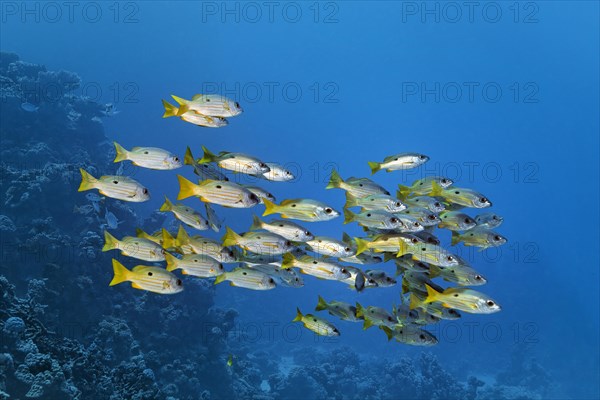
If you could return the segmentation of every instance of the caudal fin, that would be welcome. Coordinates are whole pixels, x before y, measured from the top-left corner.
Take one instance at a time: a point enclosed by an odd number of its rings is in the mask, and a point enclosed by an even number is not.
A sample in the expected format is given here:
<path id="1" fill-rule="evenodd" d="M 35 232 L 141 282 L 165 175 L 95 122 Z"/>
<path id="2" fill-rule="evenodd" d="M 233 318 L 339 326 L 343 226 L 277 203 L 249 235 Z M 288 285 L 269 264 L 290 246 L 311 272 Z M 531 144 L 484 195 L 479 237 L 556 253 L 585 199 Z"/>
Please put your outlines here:
<path id="1" fill-rule="evenodd" d="M 370 243 L 366 240 L 361 238 L 355 238 L 355 241 L 357 245 L 356 254 L 357 255 L 358 255 L 368 250 L 368 243 Z"/>
<path id="2" fill-rule="evenodd" d="M 349 192 L 346 192 L 346 202 L 344 206 L 344 208 L 346 208 L 357 207 L 358 205 L 357 200 L 358 199 Z"/>
<path id="3" fill-rule="evenodd" d="M 165 203 L 160 207 L 159 211 L 164 212 L 171 211 L 173 206 L 173 203 L 169 200 L 167 196 L 165 196 Z"/>
<path id="4" fill-rule="evenodd" d="M 170 96 L 179 104 L 179 108 L 176 115 L 180 116 L 184 114 L 189 111 L 189 108 L 188 101 L 184 99 L 174 95 Z"/>
<path id="5" fill-rule="evenodd" d="M 88 190 L 93 189 L 95 188 L 95 184 L 99 181 L 86 171 L 84 169 L 80 168 L 80 172 L 82 176 L 82 180 L 80 185 L 78 191 L 84 191 Z"/>
<path id="6" fill-rule="evenodd" d="M 392 339 L 393 335 L 393 334 L 392 330 L 388 327 L 384 325 L 380 326 L 380 327 L 385 333 L 388 338 L 388 341 Z"/>
<path id="7" fill-rule="evenodd" d="M 315 309 L 317 311 L 319 311 L 327 309 L 327 304 L 325 300 L 319 295 L 318 298 L 318 303 Z"/>
<path id="8" fill-rule="evenodd" d="M 179 259 L 167 252 L 165 252 L 165 257 L 167 264 L 166 270 L 168 271 L 172 271 L 178 268 Z"/>
<path id="9" fill-rule="evenodd" d="M 359 318 L 364 318 L 364 309 L 361 304 L 357 302 L 356 305 L 356 317 Z"/>
<path id="10" fill-rule="evenodd" d="M 332 169 L 331 176 L 328 184 L 325 189 L 338 188 L 339 188 L 343 182 L 343 180 L 335 169 Z"/>
<path id="11" fill-rule="evenodd" d="M 442 188 L 435 180 L 433 181 L 432 182 L 432 189 L 430 195 L 430 196 L 434 197 L 435 196 L 441 196 L 442 194 Z"/>
<path id="12" fill-rule="evenodd" d="M 235 232 L 229 227 L 226 228 L 226 233 L 223 237 L 222 239 L 222 243 L 223 247 L 228 247 L 238 245 L 240 242 L 241 236 Z"/>
<path id="13" fill-rule="evenodd" d="M 302 321 L 303 314 L 301 312 L 299 308 L 297 308 L 297 313 L 296 317 L 291 321 L 294 322 Z"/>
<path id="14" fill-rule="evenodd" d="M 408 196 L 411 192 L 411 188 L 407 186 L 399 184 L 398 186 L 397 197 L 398 199 L 404 201 Z"/>
<path id="15" fill-rule="evenodd" d="M 223 273 L 223 274 L 218 275 L 215 280 L 215 285 L 219 284 L 226 280 L 227 280 L 227 273 Z"/>
<path id="16" fill-rule="evenodd" d="M 162 231 L 162 247 L 165 249 L 175 248 L 176 247 L 175 243 L 175 239 L 173 237 L 167 230 L 163 228 Z"/>
<path id="17" fill-rule="evenodd" d="M 453 246 L 459 243 L 460 241 L 460 235 L 458 232 L 454 231 L 452 231 L 451 236 L 451 246 Z"/>
<path id="18" fill-rule="evenodd" d="M 269 200 L 263 198 L 263 202 L 265 206 L 265 210 L 263 214 L 263 216 L 265 216 L 276 213 L 277 205 Z"/>
<path id="19" fill-rule="evenodd" d="M 250 230 L 258 230 L 262 228 L 262 221 L 255 215 L 253 215 L 253 221 L 249 229 Z"/>
<path id="20" fill-rule="evenodd" d="M 425 284 L 425 285 L 427 292 L 427 296 L 423 303 L 429 303 L 433 302 L 437 300 L 437 296 L 441 293 L 438 292 L 433 288 L 427 284 Z"/>
<path id="21" fill-rule="evenodd" d="M 282 261 L 281 268 L 283 269 L 287 269 L 291 268 L 294 264 L 295 260 L 295 258 L 292 253 L 284 253 L 282 257 Z"/>
<path id="22" fill-rule="evenodd" d="M 344 219 L 343 223 L 346 224 L 351 222 L 354 221 L 355 215 L 353 212 L 347 209 L 344 209 Z"/>
<path id="23" fill-rule="evenodd" d="M 178 175 L 178 178 L 180 186 L 180 191 L 179 191 L 177 199 L 180 200 L 191 197 L 195 195 L 195 191 L 198 186 L 192 182 L 180 175 Z"/>
<path id="24" fill-rule="evenodd" d="M 165 111 L 162 117 L 162 118 L 166 118 L 176 116 L 178 112 L 179 108 L 162 99 L 162 103 L 164 107 Z"/>
<path id="25" fill-rule="evenodd" d="M 128 159 L 128 151 L 116 142 L 113 142 L 115 147 L 116 152 L 116 156 L 114 160 L 114 163 L 120 162 Z"/>
<path id="26" fill-rule="evenodd" d="M 211 152 L 204 146 L 202 146 L 203 152 L 203 157 L 197 162 L 200 164 L 214 162 L 217 157 L 216 155 Z"/>
<path id="27" fill-rule="evenodd" d="M 102 249 L 103 252 L 109 251 L 118 248 L 119 240 L 112 236 L 108 231 L 104 231 L 105 243 Z"/>
<path id="28" fill-rule="evenodd" d="M 370 162 L 369 160 L 368 164 L 371 170 L 371 173 L 372 175 L 379 171 L 381 168 L 381 164 L 377 162 Z"/>
<path id="29" fill-rule="evenodd" d="M 125 266 L 115 259 L 112 260 L 114 276 L 108 286 L 113 286 L 118 284 L 129 280 L 130 272 Z"/>
<path id="30" fill-rule="evenodd" d="M 180 225 L 178 231 L 177 236 L 175 240 L 175 244 L 177 247 L 181 247 L 186 245 L 190 243 L 190 239 L 189 235 L 182 225 Z"/>

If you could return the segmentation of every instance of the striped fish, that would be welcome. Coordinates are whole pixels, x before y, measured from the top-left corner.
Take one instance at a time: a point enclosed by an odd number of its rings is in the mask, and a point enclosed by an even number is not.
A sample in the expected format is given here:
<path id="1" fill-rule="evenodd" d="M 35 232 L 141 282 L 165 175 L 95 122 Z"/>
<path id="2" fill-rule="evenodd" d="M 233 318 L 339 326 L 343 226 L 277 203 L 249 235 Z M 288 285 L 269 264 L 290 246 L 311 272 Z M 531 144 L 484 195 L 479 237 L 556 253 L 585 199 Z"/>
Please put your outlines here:
<path id="1" fill-rule="evenodd" d="M 357 198 L 366 197 L 372 195 L 380 194 L 391 195 L 386 189 L 367 178 L 359 178 L 351 177 L 344 181 L 336 170 L 332 170 L 331 177 L 326 189 L 339 188 L 351 193 L 351 195 Z"/>
<path id="2" fill-rule="evenodd" d="M 104 252 L 116 249 L 121 250 L 121 254 L 127 256 L 147 261 L 165 261 L 165 251 L 160 245 L 150 240 L 139 237 L 132 237 L 128 236 L 124 237 L 120 240 L 117 239 L 107 231 L 104 232 L 105 240 L 105 244 L 102 250 Z"/>
<path id="3" fill-rule="evenodd" d="M 229 249 L 221 245 L 221 243 L 215 240 L 199 236 L 190 237 L 183 227 L 180 226 L 177 236 L 174 240 L 164 229 L 163 231 L 164 239 L 163 248 L 178 248 L 182 253 L 187 254 L 193 253 L 207 255 L 222 263 L 230 263 L 235 261 L 234 253 Z"/>
<path id="4" fill-rule="evenodd" d="M 100 193 L 108 197 L 129 202 L 143 202 L 150 199 L 149 191 L 138 182 L 128 177 L 107 175 L 96 178 L 83 169 L 80 169 L 82 180 L 78 191 L 85 191 L 94 189 L 98 189 Z"/>
<path id="5" fill-rule="evenodd" d="M 220 117 L 213 117 L 201 114 L 194 111 L 187 111 L 180 115 L 179 112 L 179 107 L 175 106 L 164 100 L 162 100 L 163 105 L 165 109 L 163 116 L 163 118 L 178 116 L 180 119 L 198 126 L 208 127 L 213 128 L 217 128 L 222 127 L 228 125 L 228 121 L 224 118 Z"/>
<path id="6" fill-rule="evenodd" d="M 127 160 L 132 161 L 134 165 L 146 168 L 158 170 L 170 170 L 180 168 L 182 164 L 181 160 L 176 156 L 165 150 L 159 148 L 149 147 L 135 147 L 128 151 L 116 142 L 114 144 L 116 151 L 115 163 Z"/>
<path id="7" fill-rule="evenodd" d="M 288 218 L 311 222 L 318 221 L 325 221 L 330 220 L 339 216 L 339 212 L 335 210 L 331 207 L 323 203 L 316 200 L 306 199 L 290 199 L 282 201 L 279 205 L 273 203 L 268 200 L 262 199 L 265 206 L 264 216 L 276 213 L 280 213 L 283 218 Z"/>
<path id="8" fill-rule="evenodd" d="M 339 330 L 332 324 L 328 321 L 314 315 L 310 314 L 303 315 L 298 307 L 297 312 L 297 316 L 293 320 L 293 322 L 300 322 L 308 329 L 314 332 L 319 335 L 324 336 L 339 336 L 340 334 Z"/>
<path id="9" fill-rule="evenodd" d="M 207 116 L 216 117 L 233 117 L 242 113 L 243 111 L 239 103 L 221 95 L 211 94 L 207 95 L 197 94 L 192 97 L 192 100 L 188 100 L 172 95 L 172 97 L 179 105 L 179 109 L 177 115 L 181 116 L 191 111 Z"/>
<path id="10" fill-rule="evenodd" d="M 272 277 L 265 273 L 260 271 L 242 267 L 239 267 L 230 272 L 226 272 L 218 276 L 215 281 L 216 285 L 226 280 L 230 281 L 231 286 L 241 287 L 253 290 L 267 290 L 274 289 L 276 285 L 275 281 Z"/>
<path id="11" fill-rule="evenodd" d="M 203 180 L 209 179 L 212 180 L 218 180 L 227 181 L 230 179 L 211 164 L 207 163 L 203 164 L 199 164 L 195 158 L 194 158 L 190 148 L 188 146 L 184 157 L 184 164 L 193 166 L 195 174 L 199 176 Z"/>
<path id="12" fill-rule="evenodd" d="M 280 220 L 273 220 L 269 222 L 261 221 L 257 216 L 253 216 L 253 222 L 249 230 L 258 230 L 263 229 L 281 236 L 289 240 L 303 242 L 314 239 L 314 235 L 303 227 L 293 222 Z"/>
<path id="13" fill-rule="evenodd" d="M 209 229 L 209 222 L 199 213 L 195 210 L 185 205 L 181 204 L 173 204 L 165 195 L 165 203 L 160 207 L 159 211 L 164 212 L 172 212 L 178 220 L 189 226 L 198 230 L 205 230 Z"/>
<path id="14" fill-rule="evenodd" d="M 258 204 L 259 200 L 257 196 L 248 190 L 237 184 L 232 182 L 208 180 L 202 181 L 197 185 L 178 174 L 180 187 L 180 191 L 178 195 L 178 201 L 192 196 L 196 196 L 202 201 L 233 208 L 246 208 L 254 206 Z"/>
<path id="15" fill-rule="evenodd" d="M 351 275 L 349 271 L 344 266 L 331 262 L 327 262 L 308 255 L 304 255 L 299 258 L 294 257 L 291 253 L 285 253 L 283 256 L 283 260 L 281 268 L 285 269 L 293 267 L 296 267 L 300 269 L 302 273 L 316 277 L 320 279 L 341 281 L 350 277 Z"/>
<path id="16" fill-rule="evenodd" d="M 112 286 L 128 281 L 132 283 L 133 288 L 139 289 L 161 294 L 173 294 L 183 291 L 182 281 L 173 274 L 160 267 L 147 266 L 139 265 L 135 267 L 130 271 L 115 259 L 112 259 L 114 276 L 109 285 Z"/>
<path id="17" fill-rule="evenodd" d="M 198 254 L 186 254 L 180 259 L 166 252 L 165 256 L 167 263 L 167 271 L 172 271 L 177 269 L 181 269 L 183 274 L 188 275 L 205 278 L 211 277 L 215 277 L 225 272 L 224 271 L 223 265 L 213 258 L 206 255 Z"/>
<path id="18" fill-rule="evenodd" d="M 238 173 L 254 175 L 262 174 L 270 171 L 269 167 L 263 162 L 255 157 L 241 153 L 227 152 L 220 152 L 217 156 L 211 152 L 204 146 L 202 148 L 204 153 L 202 158 L 196 162 L 200 164 L 211 163 L 216 163 L 219 167 Z"/>
<path id="19" fill-rule="evenodd" d="M 253 253 L 265 255 L 278 255 L 289 252 L 295 249 L 295 248 L 290 241 L 276 234 L 268 232 L 255 232 L 253 231 L 247 232 L 242 235 L 235 233 L 231 228 L 227 227 L 227 231 L 223 239 L 223 246 L 227 247 L 236 245 L 244 249 Z"/>
<path id="20" fill-rule="evenodd" d="M 323 236 L 316 236 L 311 240 L 305 242 L 310 247 L 311 251 L 321 255 L 333 257 L 348 257 L 353 256 L 354 252 L 350 245 L 342 241 L 327 237 Z"/>

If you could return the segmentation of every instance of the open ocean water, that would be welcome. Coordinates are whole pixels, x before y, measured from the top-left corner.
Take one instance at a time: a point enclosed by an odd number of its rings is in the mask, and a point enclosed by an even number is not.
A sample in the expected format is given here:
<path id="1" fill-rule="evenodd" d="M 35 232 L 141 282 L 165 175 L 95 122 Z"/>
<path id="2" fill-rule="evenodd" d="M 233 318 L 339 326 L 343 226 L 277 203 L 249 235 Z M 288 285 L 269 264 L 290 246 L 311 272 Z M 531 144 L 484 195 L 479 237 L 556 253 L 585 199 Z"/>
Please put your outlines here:
<path id="1" fill-rule="evenodd" d="M 404 1 L 171 1 L 1 1 L 0 6 L 0 246 L 0 399 L 84 399 L 600 399 L 599 308 L 599 3 L 594 1 L 478 1 L 474 2 Z M 327 221 L 295 221 L 316 235 L 342 240 L 342 236 L 369 238 L 356 222 L 344 224 L 345 190 L 326 188 L 334 171 L 342 177 L 370 178 L 395 196 L 398 186 L 436 175 L 453 180 L 453 188 L 469 188 L 486 195 L 493 207 L 460 209 L 471 217 L 490 211 L 504 218 L 497 231 L 508 243 L 483 250 L 462 244 L 452 246 L 449 229 L 433 230 L 444 249 L 460 256 L 488 281 L 473 289 L 502 306 L 499 312 L 484 314 L 460 311 L 461 318 L 430 321 L 419 327 L 400 316 L 394 329 L 422 329 L 435 337 L 435 345 L 423 346 L 387 339 L 385 331 L 315 310 L 318 297 L 366 307 L 409 307 L 401 292 L 425 290 L 423 282 L 409 284 L 393 259 L 368 266 L 341 262 L 361 270 L 383 270 L 396 283 L 357 291 L 349 284 L 298 273 L 305 285 L 291 288 L 279 282 L 273 290 L 252 290 L 172 271 L 185 289 L 172 295 L 135 289 L 128 283 L 111 286 L 114 258 L 130 269 L 137 265 L 155 266 L 159 290 L 168 291 L 179 284 L 162 277 L 166 263 L 130 258 L 115 250 L 103 251 L 106 230 L 119 239 L 142 230 L 150 234 L 163 229 L 175 235 L 181 223 L 169 212 L 158 212 L 166 197 L 175 202 L 180 189 L 177 174 L 197 183 L 191 165 L 167 171 L 134 166 L 130 160 L 114 164 L 116 141 L 125 148 L 150 147 L 165 149 L 182 160 L 188 146 L 197 159 L 207 150 L 245 153 L 267 163 L 278 163 L 294 176 L 289 182 L 275 182 L 222 169 L 232 182 L 261 186 L 280 201 L 301 198 L 321 201 L 342 215 Z M 172 95 L 188 99 L 197 94 L 226 96 L 228 110 L 243 109 L 220 128 L 200 127 L 176 117 L 163 118 L 163 99 L 177 105 Z M 130 177 L 149 190 L 149 201 L 134 202 L 88 196 L 98 190 L 79 192 L 82 168 L 95 176 Z M 185 227 L 188 233 L 221 241 L 228 227 L 238 233 L 248 232 L 254 214 L 267 222 L 279 215 L 263 216 L 264 204 L 246 208 L 213 207 L 221 226 L 218 232 Z M 429 161 L 415 168 L 372 174 L 367 162 L 406 152 L 426 155 Z M 340 336 L 321 336 L 294 321 L 298 309 L 333 323 Z M 193 197 L 181 201 L 206 217 L 205 204 Z M 238 247 L 236 262 L 222 263 L 230 275 L 243 253 Z M 432 281 L 443 288 L 460 285 L 435 277 Z"/>

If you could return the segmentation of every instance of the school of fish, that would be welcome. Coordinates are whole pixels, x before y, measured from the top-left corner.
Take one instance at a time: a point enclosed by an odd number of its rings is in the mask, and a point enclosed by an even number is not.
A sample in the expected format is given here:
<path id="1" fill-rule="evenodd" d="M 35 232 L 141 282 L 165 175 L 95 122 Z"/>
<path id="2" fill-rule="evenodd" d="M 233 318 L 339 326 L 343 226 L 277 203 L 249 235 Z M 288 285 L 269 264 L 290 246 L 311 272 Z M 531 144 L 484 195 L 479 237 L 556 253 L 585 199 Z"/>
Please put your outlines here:
<path id="1" fill-rule="evenodd" d="M 183 281 L 177 274 L 203 279 L 214 279 L 215 285 L 227 281 L 231 286 L 255 290 L 271 290 L 279 286 L 298 288 L 305 287 L 303 275 L 348 285 L 355 292 L 396 286 L 400 288 L 400 303 L 390 309 L 325 299 L 318 294 L 315 310 L 346 321 L 362 323 L 364 330 L 376 325 L 390 339 L 409 345 L 427 346 L 436 344 L 439 340 L 424 328 L 428 325 L 460 318 L 460 312 L 486 314 L 500 312 L 501 306 L 488 295 L 471 288 L 486 284 L 486 278 L 463 259 L 440 245 L 435 228 L 451 231 L 451 245 L 474 246 L 480 250 L 505 244 L 508 240 L 494 230 L 502 224 L 503 218 L 491 212 L 478 212 L 473 218 L 466 210 L 488 208 L 493 204 L 486 196 L 471 189 L 457 187 L 451 179 L 433 176 L 422 178 L 409 185 L 399 185 L 395 196 L 368 177 L 349 177 L 344 179 L 333 169 L 327 189 L 342 189 L 347 201 L 341 211 L 315 198 L 290 198 L 277 203 L 273 194 L 258 186 L 235 183 L 228 178 L 227 173 L 244 174 L 275 182 L 294 181 L 294 175 L 280 164 L 264 162 L 252 155 L 224 151 L 214 153 L 202 146 L 203 156 L 196 159 L 188 146 L 183 159 L 164 149 L 149 147 L 135 147 L 128 150 L 115 142 L 116 163 L 128 160 L 138 167 L 159 170 L 175 170 L 187 165 L 198 178 L 178 176 L 179 186 L 178 201 L 194 197 L 203 203 L 205 215 L 194 208 L 165 196 L 159 211 L 172 214 L 181 223 L 176 233 L 165 230 L 149 233 L 137 228 L 135 235 L 117 238 L 106 229 L 103 251 L 119 250 L 123 256 L 147 262 L 129 269 L 114 258 L 112 286 L 128 281 L 133 288 L 160 294 L 174 294 L 183 291 Z M 163 118 L 175 116 L 186 122 L 205 127 L 221 127 L 228 124 L 226 119 L 243 113 L 239 103 L 218 95 L 195 95 L 190 101 L 173 95 L 178 107 L 163 100 L 165 111 Z M 96 208 L 105 197 L 130 202 L 142 202 L 150 200 L 149 190 L 138 181 L 120 174 L 96 177 L 81 168 L 82 181 L 78 191 L 97 190 L 103 197 L 90 192 L 85 196 L 92 204 L 77 209 Z M 214 205 L 231 208 L 248 208 L 264 206 L 262 217 L 276 215 L 280 218 L 262 219 L 255 214 L 246 232 L 240 233 L 226 227 L 221 241 L 189 232 L 195 231 L 222 231 L 222 224 L 215 210 Z M 386 157 L 380 162 L 367 162 L 372 174 L 417 168 L 430 160 L 428 156 L 416 153 L 400 153 Z M 343 219 L 343 224 L 356 223 L 364 229 L 364 236 L 352 238 L 344 233 L 341 238 L 319 236 L 307 223 L 336 219 Z M 295 320 L 320 336 L 338 336 L 340 332 L 333 322 L 321 316 L 303 312 L 297 307 Z M 105 228 L 115 229 L 119 224 L 107 209 Z M 442 287 L 434 279 L 449 283 L 450 287 Z"/>

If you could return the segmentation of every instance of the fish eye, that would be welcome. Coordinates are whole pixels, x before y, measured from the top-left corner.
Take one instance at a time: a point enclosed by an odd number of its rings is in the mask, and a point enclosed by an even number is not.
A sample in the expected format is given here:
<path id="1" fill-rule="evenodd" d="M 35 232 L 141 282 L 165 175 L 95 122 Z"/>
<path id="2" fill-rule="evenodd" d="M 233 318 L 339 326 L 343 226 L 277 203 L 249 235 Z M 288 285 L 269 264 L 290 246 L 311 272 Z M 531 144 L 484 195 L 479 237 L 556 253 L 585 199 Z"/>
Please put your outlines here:
<path id="1" fill-rule="evenodd" d="M 296 276 L 295 281 L 298 282 L 299 280 L 298 276 L 297 278 Z"/>
<path id="2" fill-rule="evenodd" d="M 479 199 L 481 203 L 485 203 L 488 202 L 487 198 L 483 197 L 482 197 Z"/>
<path id="3" fill-rule="evenodd" d="M 174 161 L 177 162 L 179 162 L 179 158 L 178 157 L 174 157 Z"/>
<path id="4" fill-rule="evenodd" d="M 242 272 L 243 275 L 247 275 L 247 272 Z"/>
<path id="5" fill-rule="evenodd" d="M 494 238 L 495 241 L 500 241 L 501 239 L 502 238 L 498 235 L 494 236 Z"/>
<path id="6" fill-rule="evenodd" d="M 351 248 L 350 247 L 346 247 L 345 246 L 344 251 L 349 252 L 351 251 Z"/>
<path id="7" fill-rule="evenodd" d="M 496 215 L 493 215 L 492 218 L 493 220 L 497 220 L 498 219 Z"/>
<path id="8" fill-rule="evenodd" d="M 494 301 L 490 300 L 489 299 L 486 303 L 489 307 L 493 307 L 495 305 Z"/>
<path id="9" fill-rule="evenodd" d="M 143 194 L 147 195 L 148 193 L 148 189 L 144 188 L 143 190 Z"/>
<path id="10" fill-rule="evenodd" d="M 395 205 L 396 207 L 400 207 L 401 205 L 401 203 L 400 202 L 396 202 Z"/>
<path id="11" fill-rule="evenodd" d="M 425 155 L 421 155 L 420 154 L 419 159 L 424 160 L 427 158 Z"/>
<path id="12" fill-rule="evenodd" d="M 419 227 L 421 225 L 417 222 L 413 222 L 415 223 L 413 224 L 415 227 Z"/>
<path id="13" fill-rule="evenodd" d="M 258 201 L 258 197 L 254 194 L 252 194 L 248 197 L 252 200 Z"/>
<path id="14" fill-rule="evenodd" d="M 290 241 L 286 241 L 285 244 L 287 246 L 291 246 L 292 245 Z"/>
<path id="15" fill-rule="evenodd" d="M 210 98 L 206 98 L 206 102 L 210 102 Z"/>
<path id="16" fill-rule="evenodd" d="M 182 284 L 182 283 L 181 279 L 177 279 L 176 284 L 178 285 L 176 286 L 181 286 Z"/>
<path id="17" fill-rule="evenodd" d="M 433 215 L 430 215 L 429 214 L 428 219 L 433 220 L 437 219 L 436 218 L 436 216 L 432 214 Z"/>
<path id="18" fill-rule="evenodd" d="M 397 223 L 398 221 L 398 219 L 394 217 L 390 219 L 390 222 L 393 223 Z"/>
<path id="19" fill-rule="evenodd" d="M 420 241 L 416 238 L 412 238 L 414 239 L 411 239 L 411 242 L 414 244 L 416 244 Z"/>
<path id="20" fill-rule="evenodd" d="M 240 106 L 239 102 L 236 102 L 234 103 L 236 108 L 240 108 Z"/>
<path id="21" fill-rule="evenodd" d="M 421 334 L 420 333 L 419 337 L 421 340 L 425 340 L 425 335 Z"/>
<path id="22" fill-rule="evenodd" d="M 153 276 L 153 273 L 152 272 L 148 272 L 147 275 L 149 276 Z"/>
<path id="23" fill-rule="evenodd" d="M 311 236 L 311 233 L 309 231 L 305 231 L 304 234 L 308 236 Z"/>
<path id="24" fill-rule="evenodd" d="M 439 208 L 441 207 L 441 204 L 439 202 L 435 202 L 434 205 L 434 207 Z"/>
<path id="25" fill-rule="evenodd" d="M 453 256 L 448 256 L 447 258 L 448 262 L 449 260 L 450 262 L 455 260 Z"/>
<path id="26" fill-rule="evenodd" d="M 342 268 L 341 271 L 344 275 L 345 274 L 348 272 L 345 268 Z"/>
<path id="27" fill-rule="evenodd" d="M 269 278 L 269 283 L 271 284 L 275 283 L 273 279 L 274 278 Z"/>
<path id="28" fill-rule="evenodd" d="M 287 175 L 291 175 L 291 172 L 289 171 L 285 171 L 286 176 Z"/>
<path id="29" fill-rule="evenodd" d="M 166 251 L 163 249 L 161 249 L 160 252 L 163 256 L 164 255 L 166 254 Z"/>
<path id="30" fill-rule="evenodd" d="M 333 210 L 330 208 L 325 208 L 325 212 L 328 214 L 332 213 Z"/>
<path id="31" fill-rule="evenodd" d="M 444 184 L 446 184 L 448 182 L 447 179 L 446 180 L 445 178 L 440 181 L 440 182 Z"/>
<path id="32" fill-rule="evenodd" d="M 457 314 L 455 310 L 451 309 L 449 309 L 448 312 L 450 314 L 455 315 Z"/>
<path id="33" fill-rule="evenodd" d="M 472 223 L 473 221 L 469 218 L 465 218 L 464 222 L 468 224 Z"/>
<path id="34" fill-rule="evenodd" d="M 267 168 L 267 165 L 265 163 L 261 163 L 258 165 L 262 168 Z"/>
<path id="35" fill-rule="evenodd" d="M 482 277 L 479 275 L 477 275 L 473 278 L 478 281 L 482 280 Z"/>
<path id="36" fill-rule="evenodd" d="M 393 318 L 390 316 L 388 316 L 387 319 L 388 321 L 393 322 Z"/>

